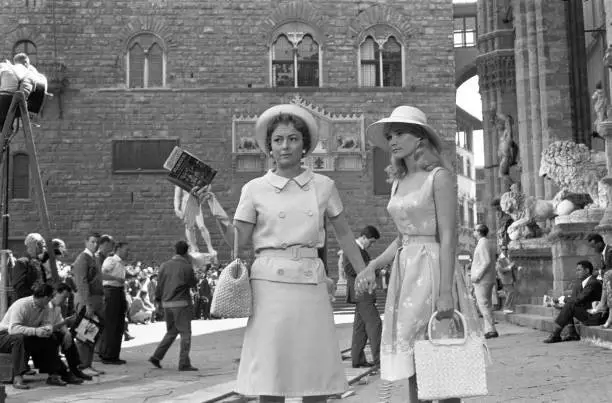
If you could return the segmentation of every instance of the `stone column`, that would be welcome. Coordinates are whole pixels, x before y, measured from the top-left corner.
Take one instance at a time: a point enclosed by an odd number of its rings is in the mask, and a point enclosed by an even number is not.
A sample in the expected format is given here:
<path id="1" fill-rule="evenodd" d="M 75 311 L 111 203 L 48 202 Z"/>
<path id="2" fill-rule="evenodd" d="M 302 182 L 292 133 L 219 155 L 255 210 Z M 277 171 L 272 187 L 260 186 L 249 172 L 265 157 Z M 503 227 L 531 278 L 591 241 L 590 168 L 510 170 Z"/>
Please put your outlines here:
<path id="1" fill-rule="evenodd" d="M 479 0 L 478 5 L 478 41 L 479 55 L 476 61 L 478 70 L 480 91 L 482 100 L 483 118 L 483 137 L 485 160 L 485 191 L 486 199 L 481 202 L 489 205 L 496 198 L 509 189 L 509 184 L 499 177 L 499 160 L 498 156 L 499 136 L 493 118 L 498 112 L 511 116 L 516 128 L 516 105 L 514 51 L 514 34 L 511 21 L 507 20 L 507 1 L 497 0 Z M 491 230 L 495 231 L 496 221 L 495 210 L 490 208 L 487 223 Z M 516 129 L 514 131 L 514 141 L 519 143 Z"/>
<path id="2" fill-rule="evenodd" d="M 605 210 L 604 215 L 599 225 L 596 230 L 604 237 L 606 243 L 612 243 L 612 117 L 609 112 L 607 121 L 600 123 L 598 128 L 595 128 L 598 132 L 605 140 L 605 148 L 607 163 L 607 176 L 601 181 L 606 185 L 607 189 L 608 206 Z M 608 44 L 612 44 L 612 27 L 609 25 L 612 24 L 612 0 L 605 0 L 604 4 L 606 17 L 607 37 Z M 612 95 L 612 80 L 610 80 L 610 92 Z"/>

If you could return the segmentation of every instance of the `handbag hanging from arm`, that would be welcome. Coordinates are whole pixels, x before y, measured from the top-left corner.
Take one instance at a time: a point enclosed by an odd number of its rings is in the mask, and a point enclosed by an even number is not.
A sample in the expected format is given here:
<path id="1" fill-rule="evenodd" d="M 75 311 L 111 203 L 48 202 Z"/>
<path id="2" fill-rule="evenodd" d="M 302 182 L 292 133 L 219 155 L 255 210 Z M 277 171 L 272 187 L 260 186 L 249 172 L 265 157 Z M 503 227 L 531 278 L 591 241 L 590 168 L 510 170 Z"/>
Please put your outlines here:
<path id="1" fill-rule="evenodd" d="M 234 233 L 233 252 L 233 261 L 222 270 L 216 285 L 211 304 L 211 315 L 215 317 L 224 318 L 242 318 L 251 316 L 252 312 L 252 293 L 248 269 L 246 263 L 238 257 L 238 250 L 239 238 L 237 228 L 232 225 Z"/>

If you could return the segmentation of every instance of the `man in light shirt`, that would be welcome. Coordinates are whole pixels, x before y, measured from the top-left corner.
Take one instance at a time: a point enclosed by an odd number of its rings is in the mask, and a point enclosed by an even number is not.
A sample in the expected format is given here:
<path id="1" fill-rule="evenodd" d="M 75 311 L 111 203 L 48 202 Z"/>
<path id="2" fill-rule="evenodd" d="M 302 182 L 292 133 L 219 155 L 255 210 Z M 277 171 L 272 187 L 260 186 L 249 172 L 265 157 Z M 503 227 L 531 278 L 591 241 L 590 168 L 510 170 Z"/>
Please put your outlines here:
<path id="1" fill-rule="evenodd" d="M 474 287 L 474 292 L 479 309 L 483 317 L 484 321 L 485 338 L 489 338 L 498 337 L 498 333 L 495 327 L 492 312 L 492 305 L 491 301 L 493 288 L 496 284 L 496 274 L 494 252 L 490 243 L 487 238 L 489 231 L 488 226 L 481 224 L 474 229 L 474 235 L 477 239 L 477 244 L 474 250 L 473 259 L 471 266 L 471 281 Z"/>
<path id="2" fill-rule="evenodd" d="M 11 353 L 14 378 L 13 379 L 13 386 L 18 389 L 29 389 L 29 385 L 24 382 L 23 375 L 28 369 L 26 357 L 31 355 L 35 365 L 41 373 L 48 373 L 47 384 L 57 386 L 64 386 L 68 383 L 83 383 L 82 379 L 76 378 L 74 374 L 68 372 L 59 358 L 58 351 L 60 340 L 54 336 L 52 323 L 53 313 L 50 302 L 54 294 L 53 287 L 47 284 L 42 284 L 34 288 L 34 295 L 19 299 L 11 305 L 0 323 L 0 353 Z"/>
<path id="3" fill-rule="evenodd" d="M 125 316 L 127 308 L 127 304 L 124 287 L 126 275 L 125 261 L 129 255 L 129 245 L 125 242 L 116 242 L 114 255 L 107 257 L 104 261 L 102 268 L 105 312 L 104 313 L 104 321 L 105 325 L 102 335 L 102 340 L 100 346 L 100 357 L 104 364 L 121 365 L 127 362 L 119 358 L 121 350 L 121 346 L 125 327 Z"/>

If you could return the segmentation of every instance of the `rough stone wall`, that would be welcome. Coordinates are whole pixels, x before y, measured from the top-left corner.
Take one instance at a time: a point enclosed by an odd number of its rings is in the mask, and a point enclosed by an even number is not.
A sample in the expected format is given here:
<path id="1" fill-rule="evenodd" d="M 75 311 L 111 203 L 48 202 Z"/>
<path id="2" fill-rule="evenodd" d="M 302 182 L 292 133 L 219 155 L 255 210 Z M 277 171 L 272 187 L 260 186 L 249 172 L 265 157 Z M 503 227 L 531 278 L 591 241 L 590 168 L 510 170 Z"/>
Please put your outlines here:
<path id="1" fill-rule="evenodd" d="M 454 154 L 455 100 L 451 1 L 441 0 L 387 1 L 360 1 L 345 0 L 301 2 L 301 7 L 286 1 L 180 1 L 92 1 L 62 0 L 54 2 L 28 2 L 6 1 L 0 13 L 5 39 L 0 47 L 2 57 L 10 57 L 13 43 L 26 38 L 36 43 L 40 65 L 56 60 L 66 64 L 67 88 L 48 103 L 38 127 L 34 130 L 53 233 L 68 243 L 70 259 L 83 248 L 83 236 L 90 230 L 107 232 L 131 242 L 134 261 L 159 262 L 171 255 L 171 244 L 182 235 L 182 226 L 172 210 L 173 187 L 160 174 L 122 175 L 112 173 L 112 139 L 174 138 L 220 170 L 213 189 L 230 214 L 235 210 L 242 184 L 261 173 L 238 173 L 232 163 L 231 123 L 233 114 L 259 114 L 271 105 L 288 101 L 296 94 L 332 113 L 364 113 L 366 126 L 400 104 L 413 104 L 422 108 L 447 141 L 449 156 Z M 293 18 L 298 15 L 324 33 L 322 88 L 269 88 L 269 37 L 279 19 Z M 396 26 L 406 36 L 405 87 L 384 89 L 358 88 L 355 27 L 376 21 Z M 376 224 L 384 234 L 373 254 L 380 253 L 396 233 L 385 209 L 389 197 L 373 195 L 372 154 L 368 145 L 365 169 L 355 172 L 327 172 L 338 184 L 353 231 L 358 232 L 364 224 Z M 126 89 L 125 56 L 127 39 L 144 30 L 158 34 L 166 43 L 166 89 Z M 40 227 L 35 200 L 13 200 L 11 204 L 10 238 L 19 239 Z M 222 258 L 227 258 L 228 248 L 224 247 L 213 221 L 206 219 Z M 336 244 L 332 236 L 329 251 L 331 270 L 335 269 Z M 12 145 L 12 151 L 25 150 L 21 134 Z"/>

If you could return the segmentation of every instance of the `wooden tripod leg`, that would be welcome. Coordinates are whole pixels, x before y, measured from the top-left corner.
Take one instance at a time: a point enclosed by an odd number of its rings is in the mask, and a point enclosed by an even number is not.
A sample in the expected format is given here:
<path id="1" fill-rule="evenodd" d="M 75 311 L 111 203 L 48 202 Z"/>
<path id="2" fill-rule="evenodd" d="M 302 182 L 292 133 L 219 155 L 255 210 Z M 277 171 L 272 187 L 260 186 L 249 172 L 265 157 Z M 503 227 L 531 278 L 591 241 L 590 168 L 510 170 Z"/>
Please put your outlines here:
<path id="1" fill-rule="evenodd" d="M 51 269 L 52 283 L 57 285 L 60 281 L 57 268 L 55 252 L 52 244 L 51 231 L 45 193 L 39 167 L 35 144 L 34 141 L 25 97 L 23 93 L 19 92 L 14 96 L 13 103 L 19 95 L 18 103 L 20 108 L 26 147 L 30 158 L 30 162 L 31 174 L 34 181 L 37 202 L 43 228 L 43 235 L 46 239 L 49 258 L 49 265 Z"/>

